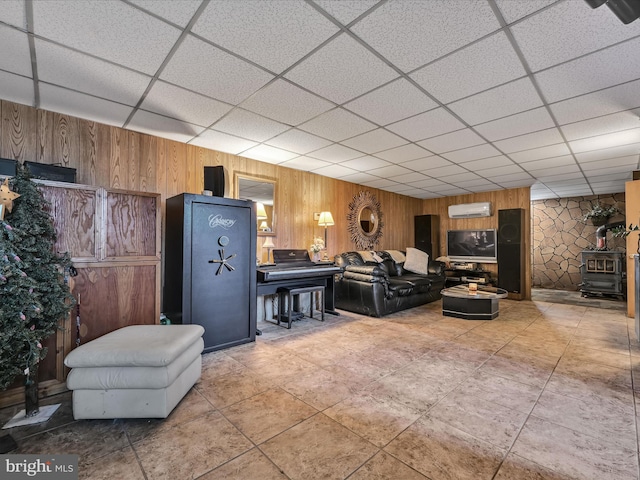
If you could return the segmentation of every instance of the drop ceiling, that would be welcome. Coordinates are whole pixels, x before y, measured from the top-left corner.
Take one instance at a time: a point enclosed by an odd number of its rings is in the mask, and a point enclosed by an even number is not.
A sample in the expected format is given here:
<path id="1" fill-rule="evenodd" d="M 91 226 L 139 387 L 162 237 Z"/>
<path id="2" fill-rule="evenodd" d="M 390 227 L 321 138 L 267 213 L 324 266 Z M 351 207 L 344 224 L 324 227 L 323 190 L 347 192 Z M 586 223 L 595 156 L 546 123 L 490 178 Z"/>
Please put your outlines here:
<path id="1" fill-rule="evenodd" d="M 582 0 L 177 0 L 3 0 L 0 18 L 0 98 L 200 146 L 418 198 L 432 198 L 528 186 L 534 199 L 624 192 L 624 184 L 640 166 L 640 20 L 624 26 L 607 7 L 592 9 Z"/>

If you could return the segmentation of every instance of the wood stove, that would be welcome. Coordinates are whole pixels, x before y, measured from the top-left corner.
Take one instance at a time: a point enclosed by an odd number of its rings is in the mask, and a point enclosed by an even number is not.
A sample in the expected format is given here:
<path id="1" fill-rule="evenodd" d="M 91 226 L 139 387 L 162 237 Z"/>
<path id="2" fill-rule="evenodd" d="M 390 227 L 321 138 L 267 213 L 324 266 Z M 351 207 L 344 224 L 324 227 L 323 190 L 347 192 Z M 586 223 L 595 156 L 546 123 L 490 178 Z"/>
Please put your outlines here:
<path id="1" fill-rule="evenodd" d="M 619 251 L 608 251 L 588 250 L 581 252 L 582 262 L 580 266 L 581 278 L 580 290 L 583 297 L 598 295 L 610 295 L 625 298 L 626 294 L 626 273 L 624 269 L 625 262 L 623 257 L 624 253 Z"/>

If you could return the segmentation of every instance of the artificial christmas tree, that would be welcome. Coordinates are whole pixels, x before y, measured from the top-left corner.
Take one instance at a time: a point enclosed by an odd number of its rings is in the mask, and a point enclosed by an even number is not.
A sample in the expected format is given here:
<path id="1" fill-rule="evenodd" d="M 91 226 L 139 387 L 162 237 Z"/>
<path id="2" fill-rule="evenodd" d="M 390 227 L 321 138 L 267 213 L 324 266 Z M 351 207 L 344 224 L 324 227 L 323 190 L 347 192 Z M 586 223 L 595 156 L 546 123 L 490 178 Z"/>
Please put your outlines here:
<path id="1" fill-rule="evenodd" d="M 42 346 L 43 341 L 55 332 L 61 320 L 68 316 L 74 302 L 63 272 L 68 272 L 71 265 L 69 256 L 57 254 L 54 250 L 56 235 L 52 219 L 48 211 L 48 205 L 36 183 L 32 182 L 28 170 L 20 164 L 15 177 L 10 182 L 10 189 L 21 196 L 15 198 L 12 211 L 6 214 L 0 225 L 0 293 L 2 300 L 0 307 L 0 327 L 2 334 L 0 344 L 0 357 L 3 368 L 0 374 L 0 389 L 6 389 L 17 376 L 25 375 L 26 416 L 35 415 L 38 411 L 37 380 L 37 365 L 47 352 Z"/>

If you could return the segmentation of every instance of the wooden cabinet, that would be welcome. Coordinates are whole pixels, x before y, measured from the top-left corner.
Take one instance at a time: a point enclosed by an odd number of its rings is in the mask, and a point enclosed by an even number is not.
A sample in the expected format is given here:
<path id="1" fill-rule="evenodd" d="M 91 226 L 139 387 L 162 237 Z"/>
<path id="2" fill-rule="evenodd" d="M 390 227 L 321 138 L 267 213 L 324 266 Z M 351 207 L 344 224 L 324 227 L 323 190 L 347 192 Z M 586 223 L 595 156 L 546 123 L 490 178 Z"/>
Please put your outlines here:
<path id="1" fill-rule="evenodd" d="M 76 322 L 77 308 L 65 321 L 58 333 L 47 340 L 48 354 L 39 366 L 39 384 L 41 397 L 65 391 L 67 370 L 63 363 L 64 358 L 73 348 L 129 324 L 158 324 L 160 314 L 161 246 L 161 199 L 160 194 L 109 189 L 85 185 L 46 181 L 38 181 L 45 198 L 49 201 L 57 235 L 56 252 L 69 252 L 78 275 L 70 280 L 73 295 L 79 303 L 79 323 Z M 0 393 L 0 407 L 24 402 L 23 387 L 17 382 L 16 387 Z"/>

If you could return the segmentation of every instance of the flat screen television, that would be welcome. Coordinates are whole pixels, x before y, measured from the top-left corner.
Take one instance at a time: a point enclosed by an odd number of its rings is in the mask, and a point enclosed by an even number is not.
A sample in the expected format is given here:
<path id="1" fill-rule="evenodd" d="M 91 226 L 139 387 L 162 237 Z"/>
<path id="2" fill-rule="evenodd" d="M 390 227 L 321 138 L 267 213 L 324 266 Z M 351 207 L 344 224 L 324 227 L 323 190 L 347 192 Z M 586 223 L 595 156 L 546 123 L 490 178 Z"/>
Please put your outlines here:
<path id="1" fill-rule="evenodd" d="M 496 233 L 496 229 L 470 229 L 468 230 L 451 230 L 447 231 L 447 255 L 451 261 L 458 262 L 489 263 L 497 263 L 497 254 Z"/>

